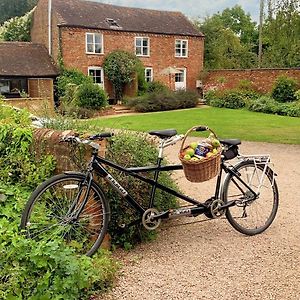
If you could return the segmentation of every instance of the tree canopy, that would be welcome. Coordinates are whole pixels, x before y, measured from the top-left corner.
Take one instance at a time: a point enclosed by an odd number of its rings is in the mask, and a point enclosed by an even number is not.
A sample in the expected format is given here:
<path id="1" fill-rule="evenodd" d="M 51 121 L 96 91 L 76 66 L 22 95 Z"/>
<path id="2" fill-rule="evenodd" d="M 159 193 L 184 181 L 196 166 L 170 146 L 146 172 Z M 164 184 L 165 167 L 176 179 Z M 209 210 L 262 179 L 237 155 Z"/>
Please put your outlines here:
<path id="1" fill-rule="evenodd" d="M 209 69 L 218 69 L 229 68 L 233 69 L 240 68 L 250 68 L 258 66 L 258 25 L 252 21 L 250 15 L 246 13 L 241 6 L 237 5 L 232 8 L 228 8 L 221 12 L 206 18 L 202 21 L 196 21 L 196 24 L 205 35 L 205 67 Z M 262 63 L 262 67 L 296 67 L 300 65 L 300 5 L 298 0 L 277 0 L 274 7 L 268 7 L 268 13 L 262 29 L 263 44 Z"/>
<path id="2" fill-rule="evenodd" d="M 22 16 L 29 11 L 36 5 L 38 0 L 1 0 L 0 3 L 0 25 L 11 18 L 15 17 L 19 17 Z"/>

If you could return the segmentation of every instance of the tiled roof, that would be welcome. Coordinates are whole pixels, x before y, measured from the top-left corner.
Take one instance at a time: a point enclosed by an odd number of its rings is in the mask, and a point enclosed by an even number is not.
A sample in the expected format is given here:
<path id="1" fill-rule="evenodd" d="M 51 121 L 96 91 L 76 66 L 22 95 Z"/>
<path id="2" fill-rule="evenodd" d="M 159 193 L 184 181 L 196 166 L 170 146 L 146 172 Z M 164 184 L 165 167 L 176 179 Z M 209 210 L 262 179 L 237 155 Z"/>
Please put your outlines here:
<path id="1" fill-rule="evenodd" d="M 162 11 L 136 8 L 132 8 L 95 2 L 78 0 L 52 0 L 53 6 L 53 11 L 57 13 L 61 26 L 69 26 L 110 30 L 115 30 L 131 32 L 146 33 L 152 33 L 178 35 L 197 36 L 203 36 L 187 18 L 180 12 Z"/>
<path id="2" fill-rule="evenodd" d="M 53 77 L 58 75 L 58 71 L 51 59 L 45 47 L 41 45 L 37 44 L 21 42 L 0 42 L 0 76 L 13 76 L 36 77 Z"/>

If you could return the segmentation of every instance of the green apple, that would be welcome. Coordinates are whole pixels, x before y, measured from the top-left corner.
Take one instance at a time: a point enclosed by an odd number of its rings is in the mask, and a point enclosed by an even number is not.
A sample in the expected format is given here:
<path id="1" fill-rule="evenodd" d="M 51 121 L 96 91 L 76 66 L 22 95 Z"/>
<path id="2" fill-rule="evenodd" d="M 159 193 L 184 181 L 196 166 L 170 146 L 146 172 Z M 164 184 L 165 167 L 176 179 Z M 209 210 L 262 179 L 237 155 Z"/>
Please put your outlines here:
<path id="1" fill-rule="evenodd" d="M 187 154 L 183 157 L 185 160 L 191 160 L 191 156 Z"/>
<path id="2" fill-rule="evenodd" d="M 190 148 L 188 148 L 185 152 L 185 154 L 190 155 L 192 157 L 195 153 L 194 149 Z"/>
<path id="3" fill-rule="evenodd" d="M 195 157 L 193 157 L 192 156 L 191 161 L 199 161 L 199 158 Z"/>
<path id="4" fill-rule="evenodd" d="M 211 143 L 214 148 L 218 148 L 220 145 L 220 144 L 219 140 L 215 139 L 214 138 L 211 142 Z"/>
<path id="5" fill-rule="evenodd" d="M 193 149 L 196 149 L 198 145 L 198 143 L 197 142 L 194 142 L 190 143 L 189 147 Z"/>

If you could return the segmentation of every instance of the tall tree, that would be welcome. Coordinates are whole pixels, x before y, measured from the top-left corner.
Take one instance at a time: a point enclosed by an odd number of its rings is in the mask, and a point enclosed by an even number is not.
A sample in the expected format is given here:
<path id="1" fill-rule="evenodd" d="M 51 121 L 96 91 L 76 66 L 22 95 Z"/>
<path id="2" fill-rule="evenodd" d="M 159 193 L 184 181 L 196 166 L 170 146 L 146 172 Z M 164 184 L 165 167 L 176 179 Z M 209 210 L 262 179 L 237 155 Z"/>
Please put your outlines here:
<path id="1" fill-rule="evenodd" d="M 250 15 L 245 13 L 241 7 L 237 5 L 232 8 L 225 9 L 222 13 L 218 13 L 206 18 L 203 22 L 196 22 L 199 28 L 205 35 L 205 64 L 206 68 L 247 68 L 252 67 L 256 64 L 257 56 L 255 52 L 257 47 L 257 40 L 258 36 L 256 27 L 256 23 L 251 21 Z"/>
<path id="2" fill-rule="evenodd" d="M 19 16 L 23 16 L 26 12 L 30 11 L 36 4 L 38 0 L 1 0 L 0 3 L 0 25 L 2 24 L 9 19 L 13 17 Z"/>
<path id="3" fill-rule="evenodd" d="M 266 67 L 296 67 L 300 66 L 300 4 L 298 0 L 279 0 L 273 10 L 273 18 L 268 18 L 264 27 L 264 44 L 263 65 Z"/>

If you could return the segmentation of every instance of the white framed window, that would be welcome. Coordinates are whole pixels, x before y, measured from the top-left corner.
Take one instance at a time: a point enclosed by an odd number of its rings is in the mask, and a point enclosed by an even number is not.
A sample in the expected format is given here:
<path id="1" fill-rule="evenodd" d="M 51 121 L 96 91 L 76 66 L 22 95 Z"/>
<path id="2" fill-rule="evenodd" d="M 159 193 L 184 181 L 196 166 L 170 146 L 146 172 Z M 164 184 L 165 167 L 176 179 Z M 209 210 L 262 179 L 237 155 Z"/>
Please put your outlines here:
<path id="1" fill-rule="evenodd" d="M 152 82 L 153 80 L 153 68 L 148 67 L 146 68 L 145 69 L 145 81 L 148 82 Z"/>
<path id="2" fill-rule="evenodd" d="M 188 40 L 175 40 L 175 57 L 188 57 Z"/>
<path id="3" fill-rule="evenodd" d="M 150 39 L 147 37 L 136 37 L 135 40 L 135 52 L 137 56 L 150 56 Z"/>
<path id="4" fill-rule="evenodd" d="M 92 77 L 94 83 L 100 85 L 104 90 L 104 75 L 103 68 L 94 66 L 92 66 L 88 68 L 88 74 L 91 78 Z"/>
<path id="5" fill-rule="evenodd" d="M 86 33 L 86 53 L 91 54 L 102 54 L 104 53 L 103 44 L 103 34 L 97 33 Z"/>

